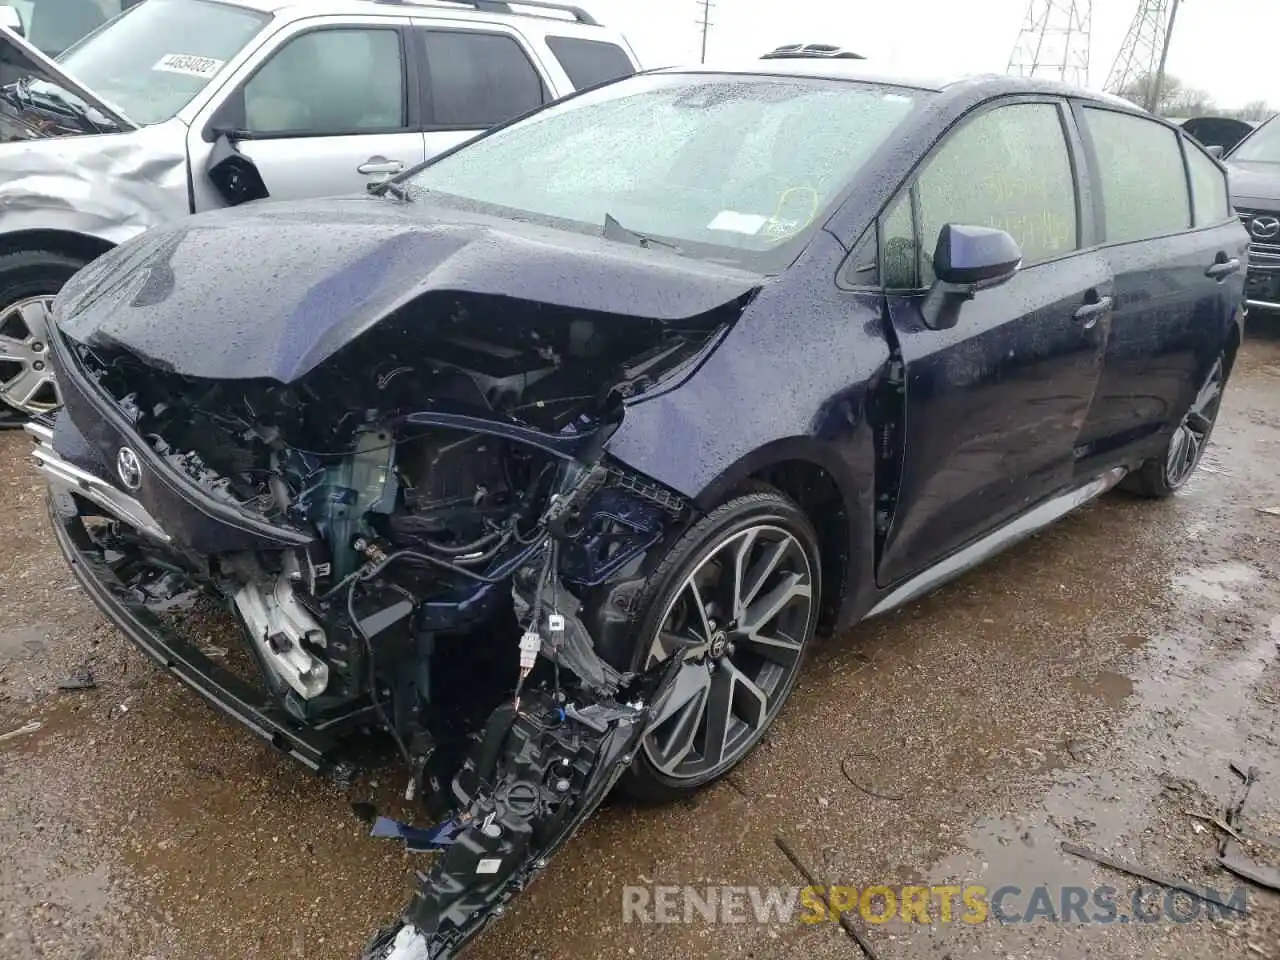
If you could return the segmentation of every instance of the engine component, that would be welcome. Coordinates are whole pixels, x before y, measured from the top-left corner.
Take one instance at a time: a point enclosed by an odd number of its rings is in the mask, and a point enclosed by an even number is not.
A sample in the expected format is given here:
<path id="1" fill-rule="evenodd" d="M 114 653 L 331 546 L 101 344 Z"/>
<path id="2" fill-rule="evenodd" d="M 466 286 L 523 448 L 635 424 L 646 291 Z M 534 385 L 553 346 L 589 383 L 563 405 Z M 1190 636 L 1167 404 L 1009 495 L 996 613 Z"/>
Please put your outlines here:
<path id="1" fill-rule="evenodd" d="M 357 567 L 357 557 L 352 546 L 358 536 L 373 534 L 365 519 L 367 513 L 390 514 L 394 509 L 398 485 L 394 472 L 395 444 L 389 430 L 382 428 L 361 431 L 357 436 L 354 452 L 326 470 L 322 483 L 307 495 L 307 513 L 328 541 L 332 556 L 332 575 L 339 580 Z"/>
<path id="2" fill-rule="evenodd" d="M 244 583 L 234 595 L 234 603 L 263 661 L 281 679 L 304 699 L 312 699 L 324 692 L 328 685 L 329 669 L 325 663 L 308 651 L 307 646 L 325 648 L 326 632 L 294 597 L 294 577 L 300 570 L 295 554 L 285 554 L 285 570 L 269 581 L 254 579 Z"/>

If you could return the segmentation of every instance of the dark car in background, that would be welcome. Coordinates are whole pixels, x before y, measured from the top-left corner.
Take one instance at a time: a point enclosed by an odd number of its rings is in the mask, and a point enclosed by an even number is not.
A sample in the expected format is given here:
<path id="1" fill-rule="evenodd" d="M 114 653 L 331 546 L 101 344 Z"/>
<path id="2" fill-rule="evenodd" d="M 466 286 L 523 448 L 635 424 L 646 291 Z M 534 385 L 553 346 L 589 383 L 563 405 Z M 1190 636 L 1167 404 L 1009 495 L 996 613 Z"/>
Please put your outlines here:
<path id="1" fill-rule="evenodd" d="M 1280 310 L 1280 118 L 1272 118 L 1239 143 L 1226 159 L 1233 203 L 1251 238 L 1246 289 L 1249 307 L 1269 313 Z"/>
<path id="2" fill-rule="evenodd" d="M 1255 127 L 1254 123 L 1236 118 L 1215 116 L 1203 116 L 1182 120 L 1172 121 L 1179 124 L 1183 130 L 1212 152 L 1216 152 L 1220 156 L 1230 152 L 1238 143 L 1250 134 Z"/>
<path id="3" fill-rule="evenodd" d="M 679 798 L 725 775 L 759 742 L 792 690 L 814 638 L 900 606 L 1117 485 L 1165 498 L 1189 481 L 1208 440 L 1242 335 L 1245 231 L 1231 210 L 1224 168 L 1176 128 L 1116 99 L 1017 77 L 930 83 L 878 78 L 850 60 L 777 58 L 734 70 L 661 70 L 594 88 L 502 126 L 360 196 L 245 206 L 160 226 L 93 261 L 55 300 L 51 342 L 66 408 L 31 424 L 58 543 L 87 592 L 124 632 L 215 705 L 317 770 L 335 763 L 370 727 L 388 730 L 438 828 L 420 842 L 441 849 L 407 911 L 368 946 L 370 959 L 449 957 L 526 885 L 618 780 L 636 797 Z M 260 676 L 234 675 L 166 620 L 165 610 L 196 593 L 215 598 L 238 617 Z"/>

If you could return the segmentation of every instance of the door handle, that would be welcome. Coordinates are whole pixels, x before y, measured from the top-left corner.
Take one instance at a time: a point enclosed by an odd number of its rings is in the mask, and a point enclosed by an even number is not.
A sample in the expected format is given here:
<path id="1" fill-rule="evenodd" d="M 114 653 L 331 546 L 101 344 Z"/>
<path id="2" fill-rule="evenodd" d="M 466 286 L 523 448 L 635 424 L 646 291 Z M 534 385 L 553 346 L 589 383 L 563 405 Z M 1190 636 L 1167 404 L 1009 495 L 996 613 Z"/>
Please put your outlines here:
<path id="1" fill-rule="evenodd" d="M 1084 321 L 1084 329 L 1091 329 L 1096 323 L 1100 316 L 1112 309 L 1114 299 L 1110 296 L 1102 296 L 1097 301 L 1084 304 L 1075 311 L 1074 318 L 1078 320 Z"/>
<path id="2" fill-rule="evenodd" d="M 405 167 L 404 161 L 392 160 L 379 156 L 374 156 L 357 166 L 357 172 L 363 175 L 384 174 L 395 174 L 401 172 Z"/>
<path id="3" fill-rule="evenodd" d="M 1239 258 L 1233 258 L 1216 262 L 1206 270 L 1205 275 L 1212 279 L 1220 281 L 1233 274 L 1239 271 L 1241 265 Z"/>

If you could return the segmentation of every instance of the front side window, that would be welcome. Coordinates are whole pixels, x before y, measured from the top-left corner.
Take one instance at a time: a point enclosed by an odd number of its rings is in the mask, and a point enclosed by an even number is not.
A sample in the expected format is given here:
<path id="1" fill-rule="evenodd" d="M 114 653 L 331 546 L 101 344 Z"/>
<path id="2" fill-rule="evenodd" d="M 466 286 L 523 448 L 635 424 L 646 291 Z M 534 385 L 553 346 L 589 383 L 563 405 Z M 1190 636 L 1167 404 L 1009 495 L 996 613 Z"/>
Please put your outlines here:
<path id="1" fill-rule="evenodd" d="M 306 32 L 288 41 L 244 84 L 243 99 L 245 129 L 257 138 L 292 135 L 315 136 L 373 133 L 401 129 L 406 125 L 404 77 L 400 33 L 392 28 L 335 28 Z"/>
<path id="2" fill-rule="evenodd" d="M 146 0 L 135 5 L 108 26 L 65 52 L 59 59 L 60 65 L 92 93 L 119 107 L 128 118 L 143 125 L 166 121 L 191 102 L 270 21 L 269 14 L 208 0 Z"/>
<path id="3" fill-rule="evenodd" d="M 607 213 L 630 232 L 677 245 L 687 254 L 772 269 L 786 267 L 805 237 L 820 224 L 867 159 L 889 140 L 927 92 L 846 81 L 809 78 L 670 73 L 634 76 L 560 102 L 427 165 L 409 179 L 411 189 L 482 210 L 543 221 L 584 232 L 602 233 Z"/>
<path id="4" fill-rule="evenodd" d="M 1187 161 L 1191 176 L 1195 225 L 1200 226 L 1219 224 L 1232 218 L 1227 179 L 1224 171 L 1201 149 L 1189 142 L 1186 146 Z"/>
<path id="5" fill-rule="evenodd" d="M 1108 242 L 1126 242 L 1159 237 L 1186 230 L 1191 226 L 1191 205 L 1179 134 L 1165 125 L 1138 115 L 1090 107 L 1083 109 L 1098 159 Z"/>
<path id="6" fill-rule="evenodd" d="M 1021 247 L 1024 265 L 1031 266 L 1077 249 L 1077 212 L 1074 178 L 1059 107 L 1049 103 L 1027 103 L 996 107 L 965 123 L 929 160 L 917 183 L 920 217 L 919 236 L 922 247 L 922 285 L 933 282 L 932 253 L 941 228 L 947 223 L 997 228 L 1008 232 Z"/>
<path id="7" fill-rule="evenodd" d="M 430 126 L 459 129 L 485 129 L 520 115 L 541 105 L 547 99 L 542 79 L 517 41 L 509 35 L 461 31 L 423 30 L 418 32 L 427 67 L 423 100 L 427 105 L 427 122 Z"/>

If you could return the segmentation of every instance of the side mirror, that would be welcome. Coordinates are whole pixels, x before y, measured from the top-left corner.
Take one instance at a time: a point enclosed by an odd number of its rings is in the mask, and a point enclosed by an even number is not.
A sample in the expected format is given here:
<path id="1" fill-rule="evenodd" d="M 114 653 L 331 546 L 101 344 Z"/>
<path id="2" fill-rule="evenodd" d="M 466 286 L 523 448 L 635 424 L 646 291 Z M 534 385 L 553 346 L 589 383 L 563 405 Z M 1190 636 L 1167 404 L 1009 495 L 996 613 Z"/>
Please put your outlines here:
<path id="1" fill-rule="evenodd" d="M 1222 145 L 1218 144 L 1210 145 L 1205 148 L 1207 153 L 1212 157 L 1219 159 L 1223 156 L 1224 150 Z"/>
<path id="2" fill-rule="evenodd" d="M 25 37 L 25 28 L 20 11 L 16 7 L 9 5 L 0 5 L 0 26 L 4 26 L 15 33 L 19 36 Z"/>
<path id="3" fill-rule="evenodd" d="M 960 306 L 979 291 L 1003 284 L 1016 275 L 1021 265 L 1022 253 L 1016 241 L 1005 231 L 986 227 L 946 224 L 940 230 L 933 257 L 935 280 L 922 306 L 925 323 L 934 330 L 950 329 L 958 323 Z"/>

